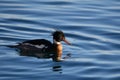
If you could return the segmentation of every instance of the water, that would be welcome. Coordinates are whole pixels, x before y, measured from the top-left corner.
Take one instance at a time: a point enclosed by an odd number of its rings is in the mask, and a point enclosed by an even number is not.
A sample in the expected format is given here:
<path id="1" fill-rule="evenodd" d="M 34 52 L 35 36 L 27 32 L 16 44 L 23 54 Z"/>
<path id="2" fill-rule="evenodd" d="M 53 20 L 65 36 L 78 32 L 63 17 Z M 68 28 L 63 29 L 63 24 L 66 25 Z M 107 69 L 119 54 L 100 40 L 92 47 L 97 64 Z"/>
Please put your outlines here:
<path id="1" fill-rule="evenodd" d="M 120 80 L 120 42 L 119 44 L 120 38 L 120 1 L 118 0 L 0 0 L 0 57 L 0 80 L 57 80 L 112 80 Z M 22 56 L 14 49 L 9 48 L 4 45 L 8 45 L 15 44 L 19 42 L 31 39 L 40 39 L 44 38 L 52 41 L 51 33 L 56 29 L 60 29 L 65 33 L 66 37 L 73 45 L 69 46 L 63 42 L 63 58 L 67 53 L 71 54 L 71 57 L 62 62 L 54 62 L 50 59 L 39 59 L 34 57 Z"/>

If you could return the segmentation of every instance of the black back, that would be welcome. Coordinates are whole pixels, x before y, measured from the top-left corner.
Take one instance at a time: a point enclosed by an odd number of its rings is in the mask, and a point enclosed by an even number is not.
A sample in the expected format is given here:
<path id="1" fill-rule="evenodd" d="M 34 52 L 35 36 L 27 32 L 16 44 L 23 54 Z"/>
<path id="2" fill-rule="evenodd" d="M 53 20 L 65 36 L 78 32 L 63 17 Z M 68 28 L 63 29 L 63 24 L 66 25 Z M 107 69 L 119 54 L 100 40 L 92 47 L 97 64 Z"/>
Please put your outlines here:
<path id="1" fill-rule="evenodd" d="M 23 42 L 23 43 L 27 43 L 35 45 L 39 45 L 43 44 L 49 46 L 53 45 L 52 44 L 50 41 L 43 39 L 36 39 L 34 40 L 28 40 Z"/>

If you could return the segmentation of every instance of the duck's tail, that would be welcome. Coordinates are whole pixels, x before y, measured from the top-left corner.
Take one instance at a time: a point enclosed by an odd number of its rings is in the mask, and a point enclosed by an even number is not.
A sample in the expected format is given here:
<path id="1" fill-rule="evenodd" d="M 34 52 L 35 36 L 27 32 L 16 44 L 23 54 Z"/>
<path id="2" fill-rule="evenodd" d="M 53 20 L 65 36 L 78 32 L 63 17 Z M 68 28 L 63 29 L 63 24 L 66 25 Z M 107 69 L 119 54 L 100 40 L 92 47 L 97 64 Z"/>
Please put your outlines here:
<path id="1" fill-rule="evenodd" d="M 17 48 L 19 46 L 17 45 L 7 45 L 7 47 L 13 48 Z"/>

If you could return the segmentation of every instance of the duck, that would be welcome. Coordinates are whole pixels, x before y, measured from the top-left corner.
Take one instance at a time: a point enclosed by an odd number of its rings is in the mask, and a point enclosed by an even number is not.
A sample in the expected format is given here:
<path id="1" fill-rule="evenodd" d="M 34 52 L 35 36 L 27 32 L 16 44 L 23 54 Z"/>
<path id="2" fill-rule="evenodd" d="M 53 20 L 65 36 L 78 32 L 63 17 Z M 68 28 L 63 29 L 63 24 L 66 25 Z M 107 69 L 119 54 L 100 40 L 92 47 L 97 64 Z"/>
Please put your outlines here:
<path id="1" fill-rule="evenodd" d="M 22 55 L 27 55 L 25 54 L 30 55 L 31 55 L 32 52 L 32 55 L 36 56 L 40 56 L 38 57 L 43 56 L 41 57 L 45 56 L 43 57 L 49 57 L 47 56 L 52 57 L 52 60 L 57 62 L 62 60 L 62 53 L 63 49 L 61 41 L 62 42 L 63 40 L 66 44 L 71 45 L 71 44 L 65 37 L 65 33 L 64 35 L 63 31 L 59 30 L 54 31 L 53 34 L 52 32 L 53 42 L 48 41 L 50 40 L 43 39 L 39 39 L 27 40 L 17 44 L 17 45 L 12 46 L 8 46 L 10 47 L 14 48 L 12 47 L 19 49 L 22 53 Z M 41 54 L 42 52 L 42 56 Z"/>

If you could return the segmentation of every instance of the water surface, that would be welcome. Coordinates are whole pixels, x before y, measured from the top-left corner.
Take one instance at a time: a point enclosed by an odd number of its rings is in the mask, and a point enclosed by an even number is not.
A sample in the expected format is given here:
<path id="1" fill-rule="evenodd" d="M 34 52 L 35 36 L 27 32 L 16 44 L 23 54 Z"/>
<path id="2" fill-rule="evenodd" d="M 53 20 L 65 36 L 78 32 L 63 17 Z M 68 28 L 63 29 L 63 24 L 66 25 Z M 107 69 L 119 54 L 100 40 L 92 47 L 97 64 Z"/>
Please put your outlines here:
<path id="1" fill-rule="evenodd" d="M 57 80 L 112 80 L 120 80 L 120 27 L 120 4 L 119 0 L 0 0 L 0 80 Z M 73 45 L 69 46 L 63 42 L 63 57 L 67 55 L 67 54 L 71 54 L 71 57 L 62 62 L 54 62 L 50 59 L 40 59 L 33 57 L 24 56 L 20 56 L 20 53 L 13 49 L 6 47 L 6 45 L 13 45 L 20 42 L 31 39 L 40 39 L 44 38 L 50 40 L 52 43 L 52 38 L 51 33 L 57 29 L 60 29 L 65 33 L 66 37 Z"/>

